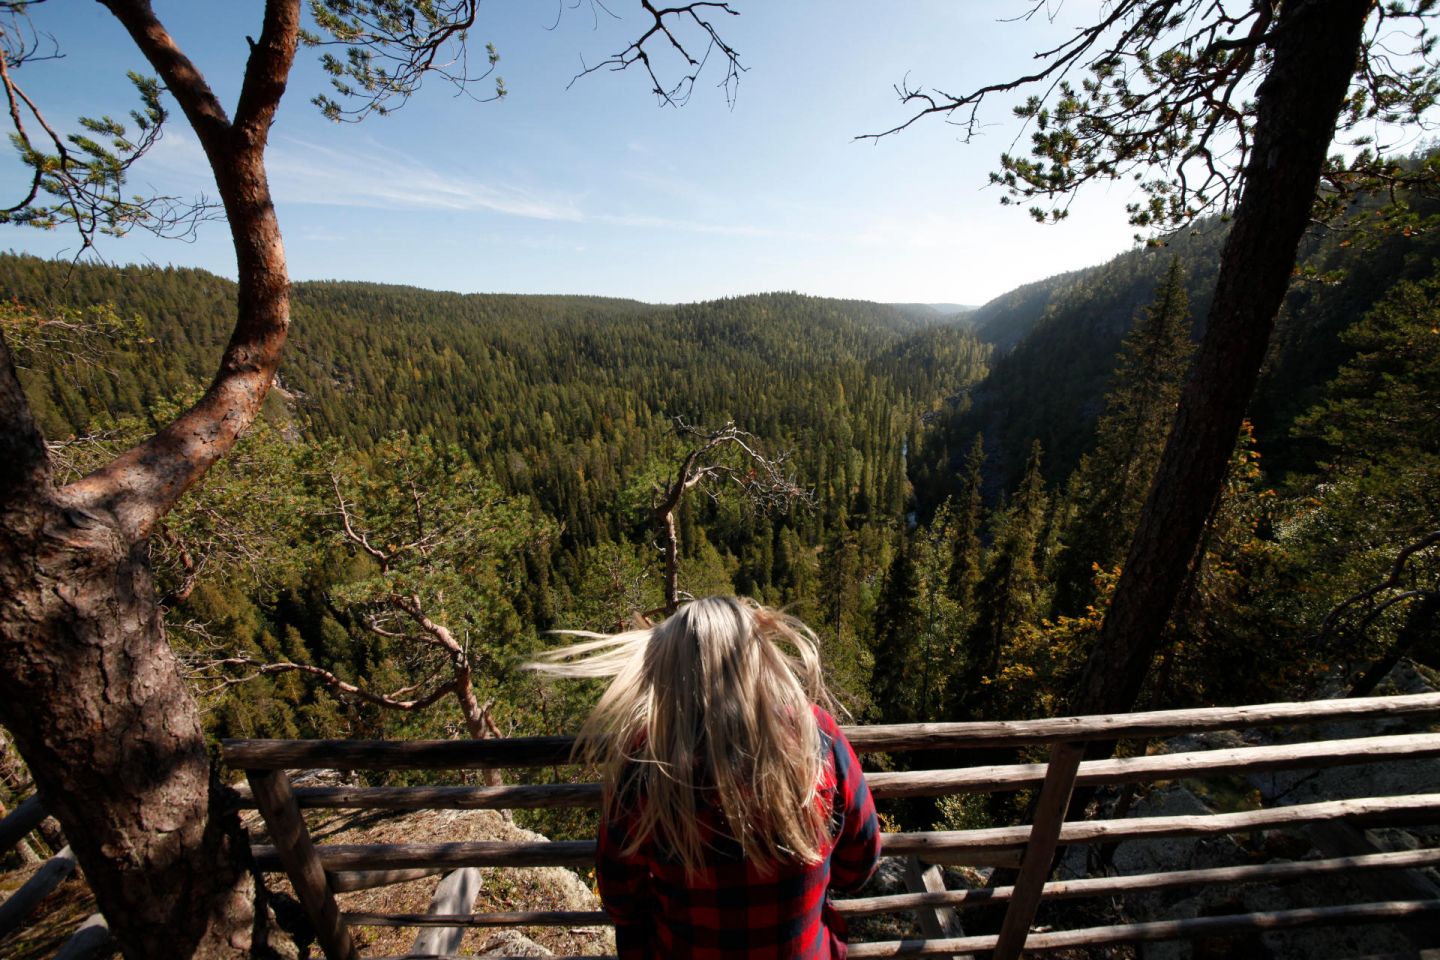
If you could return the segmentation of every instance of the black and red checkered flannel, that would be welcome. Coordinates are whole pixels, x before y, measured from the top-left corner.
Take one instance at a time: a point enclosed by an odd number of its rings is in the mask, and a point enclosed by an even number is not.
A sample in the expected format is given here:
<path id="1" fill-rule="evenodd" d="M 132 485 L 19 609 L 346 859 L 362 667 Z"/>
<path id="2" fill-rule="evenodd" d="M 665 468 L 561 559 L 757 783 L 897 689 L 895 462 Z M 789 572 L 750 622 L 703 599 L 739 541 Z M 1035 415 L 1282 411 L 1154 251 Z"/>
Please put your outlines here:
<path id="1" fill-rule="evenodd" d="M 644 848 L 631 857 L 623 856 L 635 818 L 633 807 L 601 825 L 597 858 L 597 880 L 603 905 L 615 923 L 620 960 L 667 957 L 676 960 L 779 960 L 783 958 L 842 958 L 846 955 L 843 920 L 829 908 L 828 890 L 857 890 L 872 873 L 879 855 L 880 837 L 874 804 L 851 746 L 827 711 L 815 707 L 825 758 L 822 793 L 833 810 L 831 843 L 821 864 L 780 864 L 764 875 L 740 856 L 739 844 L 718 826 L 723 822 L 719 810 L 701 805 L 697 811 L 707 848 L 707 861 L 699 876 L 688 876 L 680 865 Z"/>

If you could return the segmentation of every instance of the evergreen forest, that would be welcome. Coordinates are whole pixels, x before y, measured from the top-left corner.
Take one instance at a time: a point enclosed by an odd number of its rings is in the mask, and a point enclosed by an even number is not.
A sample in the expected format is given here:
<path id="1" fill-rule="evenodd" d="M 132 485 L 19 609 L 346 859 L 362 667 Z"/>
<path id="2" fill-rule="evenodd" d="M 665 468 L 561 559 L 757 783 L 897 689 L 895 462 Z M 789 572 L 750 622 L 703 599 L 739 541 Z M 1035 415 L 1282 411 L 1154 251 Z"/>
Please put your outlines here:
<path id="1" fill-rule="evenodd" d="M 453 294 L 348 281 L 296 283 L 291 342 L 261 421 L 162 525 L 150 548 L 172 642 L 181 650 L 213 737 L 472 736 L 572 732 L 595 691 L 538 680 L 519 667 L 560 630 L 608 630 L 665 613 L 668 517 L 679 597 L 736 592 L 789 609 L 819 633 L 833 689 L 857 722 L 1020 718 L 1062 713 L 1100 626 L 1177 402 L 1226 226 L 1211 220 L 1098 266 L 1029 285 L 964 314 L 778 293 L 675 306 L 586 297 Z M 1436 626 L 1440 528 L 1440 241 L 1433 231 L 1390 228 L 1361 203 L 1339 225 L 1308 235 L 1259 389 L 1141 700 L 1145 707 L 1224 704 L 1361 692 L 1404 655 L 1440 667 Z M 55 263 L 9 254 L 0 259 L 5 326 L 34 412 L 66 477 L 76 477 L 163 422 L 202 391 L 232 322 L 234 283 L 194 269 Z M 686 469 L 698 463 L 702 474 L 666 507 Z M 939 815 L 930 807 L 907 814 L 926 826 Z"/>

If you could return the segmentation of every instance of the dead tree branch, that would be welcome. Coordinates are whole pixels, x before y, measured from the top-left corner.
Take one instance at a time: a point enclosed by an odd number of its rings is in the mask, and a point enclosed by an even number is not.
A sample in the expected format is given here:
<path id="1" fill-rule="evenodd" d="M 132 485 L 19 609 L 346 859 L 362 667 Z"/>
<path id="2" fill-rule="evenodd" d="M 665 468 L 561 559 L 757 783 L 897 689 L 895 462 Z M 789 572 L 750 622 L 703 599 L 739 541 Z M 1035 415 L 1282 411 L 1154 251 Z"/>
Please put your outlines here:
<path id="1" fill-rule="evenodd" d="M 653 20 L 644 33 L 623 50 L 593 65 L 585 66 L 571 81 L 570 86 L 583 77 L 601 70 L 623 71 L 638 63 L 646 72 L 660 106 L 682 106 L 690 99 L 695 83 L 705 68 L 712 54 L 718 53 L 723 59 L 725 72 L 719 86 L 724 89 L 727 101 L 733 107 L 741 74 L 747 69 L 740 62 L 738 52 L 723 39 L 712 18 L 716 13 L 738 17 L 739 13 L 726 2 L 701 2 L 658 8 L 649 0 L 641 0 L 641 6 Z M 654 54 L 647 44 L 659 44 L 684 63 L 681 76 L 673 81 L 662 81 L 652 58 Z M 697 33 L 705 49 L 697 54 L 693 42 L 681 39 L 681 31 L 686 28 Z"/>
<path id="2" fill-rule="evenodd" d="M 682 600 L 678 585 L 680 546 L 675 515 L 686 493 L 710 481 L 736 485 L 746 503 L 767 514 L 789 510 L 797 504 L 811 506 L 814 502 L 813 493 L 800 486 L 793 475 L 786 472 L 788 453 L 770 457 L 761 449 L 758 438 L 729 421 L 719 429 L 708 431 L 695 427 L 676 416 L 674 423 L 677 435 L 693 444 L 682 460 L 674 478 L 666 489 L 660 490 L 661 498 L 654 511 L 665 558 L 664 590 L 664 613 L 672 613 Z"/>

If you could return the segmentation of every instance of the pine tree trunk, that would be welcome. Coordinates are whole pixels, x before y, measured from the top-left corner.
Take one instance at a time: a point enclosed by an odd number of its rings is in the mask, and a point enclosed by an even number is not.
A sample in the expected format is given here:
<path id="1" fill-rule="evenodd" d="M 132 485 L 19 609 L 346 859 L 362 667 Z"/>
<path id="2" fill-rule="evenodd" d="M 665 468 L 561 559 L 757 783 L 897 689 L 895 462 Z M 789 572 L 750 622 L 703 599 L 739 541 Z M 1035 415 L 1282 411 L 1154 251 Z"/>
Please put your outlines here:
<path id="1" fill-rule="evenodd" d="M 248 954 L 254 910 L 248 846 L 213 777 L 196 706 L 166 640 L 143 543 L 132 544 L 111 518 L 72 501 L 50 484 L 42 447 L 5 347 L 0 342 L 0 424 L 6 468 L 0 475 L 0 694 L 0 716 L 29 767 L 49 811 L 59 819 L 116 938 L 128 957 L 240 957 Z"/>
<path id="2" fill-rule="evenodd" d="M 264 149 L 298 44 L 300 0 L 267 0 L 259 40 L 253 40 L 233 121 L 145 0 L 101 0 L 127 31 L 184 112 L 212 167 L 237 254 L 237 323 L 205 395 L 171 424 L 84 479 L 58 489 L 45 450 L 6 348 L 0 340 L 0 719 L 11 732 L 49 809 L 60 821 L 122 953 L 130 959 L 247 957 L 256 916 L 248 843 L 210 766 L 199 713 L 166 637 L 148 562 L 147 539 L 164 513 L 229 449 L 257 415 L 276 374 L 289 323 L 289 277 L 264 165 Z"/>
<path id="3" fill-rule="evenodd" d="M 1207 326 L 1100 637 L 1080 681 L 1072 711 L 1080 713 L 1122 712 L 1133 706 L 1155 654 L 1226 467 L 1264 359 L 1276 317 L 1292 274 L 1299 242 L 1309 218 L 1319 176 L 1357 60 L 1363 28 L 1372 4 L 1367 0 L 1292 0 L 1283 4 L 1273 34 L 1274 63 L 1258 91 L 1253 149 L 1244 173 L 1244 191 L 1224 250 Z"/>

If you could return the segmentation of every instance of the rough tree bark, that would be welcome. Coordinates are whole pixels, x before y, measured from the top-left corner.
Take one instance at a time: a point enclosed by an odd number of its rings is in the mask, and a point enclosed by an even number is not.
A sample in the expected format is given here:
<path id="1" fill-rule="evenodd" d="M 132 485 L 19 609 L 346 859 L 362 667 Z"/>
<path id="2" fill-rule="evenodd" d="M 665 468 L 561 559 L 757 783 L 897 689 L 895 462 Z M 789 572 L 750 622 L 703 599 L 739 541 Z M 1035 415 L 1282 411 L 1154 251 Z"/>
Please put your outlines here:
<path id="1" fill-rule="evenodd" d="M 1071 709 L 1079 713 L 1121 712 L 1130 708 L 1138 696 L 1224 476 L 1229 457 L 1264 360 L 1274 323 L 1293 271 L 1300 238 L 1309 220 L 1322 166 L 1360 52 L 1362 30 L 1372 5 L 1370 0 L 1293 0 L 1282 5 L 1273 32 L 1273 64 L 1257 92 L 1253 150 L 1244 173 L 1244 189 L 1225 247 L 1204 337 L 1196 354 L 1168 440 L 1099 639 L 1082 676 Z"/>
<path id="2" fill-rule="evenodd" d="M 255 916 L 247 843 L 210 768 L 198 710 L 167 641 L 147 559 L 146 538 L 162 515 L 232 444 L 258 413 L 278 366 L 289 322 L 288 273 L 262 161 L 267 137 L 298 43 L 299 0 L 269 0 L 259 40 L 254 41 L 234 121 L 150 9 L 149 0 L 100 0 L 122 23 L 180 105 L 209 159 L 234 237 L 239 283 L 237 323 L 215 378 L 200 401 L 162 431 L 90 476 L 63 488 L 54 486 L 44 443 L 28 409 L 7 348 L 0 342 L 0 713 L 48 806 L 62 823 L 106 918 L 127 958 L 248 956 Z"/>

